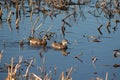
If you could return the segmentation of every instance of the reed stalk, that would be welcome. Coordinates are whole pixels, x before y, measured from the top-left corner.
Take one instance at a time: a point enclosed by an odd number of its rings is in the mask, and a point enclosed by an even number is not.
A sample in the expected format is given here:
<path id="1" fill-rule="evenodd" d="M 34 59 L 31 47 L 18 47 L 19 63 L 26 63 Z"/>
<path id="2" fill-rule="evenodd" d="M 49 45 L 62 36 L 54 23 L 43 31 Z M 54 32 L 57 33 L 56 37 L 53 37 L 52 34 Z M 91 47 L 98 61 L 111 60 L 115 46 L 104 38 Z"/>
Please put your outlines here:
<path id="1" fill-rule="evenodd" d="M 0 20 L 2 20 L 2 16 L 3 12 L 2 13 L 2 8 L 0 6 Z"/>
<path id="2" fill-rule="evenodd" d="M 69 80 L 70 78 L 71 73 L 72 71 L 72 67 L 71 67 L 68 72 L 67 77 L 66 75 L 66 80 Z"/>
<path id="3" fill-rule="evenodd" d="M 12 11 L 10 11 L 7 18 L 7 20 L 9 23 L 11 19 Z"/>
<path id="4" fill-rule="evenodd" d="M 41 78 L 35 74 L 33 73 L 30 74 L 33 75 L 35 78 L 35 80 L 42 80 L 42 78 Z"/>
<path id="5" fill-rule="evenodd" d="M 119 1 L 118 0 L 114 0 L 115 7 L 118 8 L 119 4 Z"/>
<path id="6" fill-rule="evenodd" d="M 24 76 L 27 77 L 28 77 L 29 69 L 31 67 L 33 60 L 34 59 L 32 59 L 29 64 L 27 68 Z"/>
<path id="7" fill-rule="evenodd" d="M 108 80 L 108 73 L 107 71 L 105 80 Z"/>
<path id="8" fill-rule="evenodd" d="M 106 25 L 107 30 L 108 29 L 110 25 L 110 21 L 109 20 L 107 24 Z"/>
<path id="9" fill-rule="evenodd" d="M 35 21 L 32 27 L 32 29 L 34 29 L 40 18 L 40 16 L 38 16 Z"/>

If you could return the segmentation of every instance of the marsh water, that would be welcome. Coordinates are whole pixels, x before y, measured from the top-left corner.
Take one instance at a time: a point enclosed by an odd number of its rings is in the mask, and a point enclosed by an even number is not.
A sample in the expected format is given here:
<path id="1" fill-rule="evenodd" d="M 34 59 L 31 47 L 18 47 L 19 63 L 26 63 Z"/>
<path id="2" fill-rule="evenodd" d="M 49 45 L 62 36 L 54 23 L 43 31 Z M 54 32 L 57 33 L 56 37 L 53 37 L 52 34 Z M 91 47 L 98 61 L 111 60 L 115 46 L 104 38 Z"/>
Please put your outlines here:
<path id="1" fill-rule="evenodd" d="M 96 1 L 92 0 L 90 2 L 83 5 L 71 5 L 69 6 L 69 10 L 63 10 L 53 9 L 53 10 L 43 3 L 41 3 L 41 6 L 45 8 L 48 12 L 44 13 L 40 11 L 40 12 L 35 11 L 32 15 L 32 17 L 30 14 L 28 4 L 26 0 L 24 6 L 20 11 L 18 29 L 16 29 L 16 17 L 14 5 L 9 8 L 15 13 L 11 15 L 11 21 L 9 22 L 6 21 L 9 10 L 8 10 L 2 6 L 3 15 L 2 16 L 2 20 L 0 23 L 0 50 L 4 50 L 1 58 L 0 59 L 0 80 L 4 80 L 7 76 L 8 75 L 8 71 L 6 67 L 4 66 L 11 63 L 11 59 L 13 56 L 15 65 L 18 62 L 19 56 L 23 56 L 23 61 L 28 60 L 29 61 L 32 57 L 34 60 L 29 70 L 29 73 L 34 73 L 39 76 L 41 75 L 40 70 L 40 68 L 43 64 L 43 59 L 42 59 L 44 56 L 45 60 L 44 65 L 46 73 L 51 74 L 53 80 L 57 80 L 60 76 L 62 72 L 66 72 L 69 68 L 73 68 L 71 75 L 72 79 L 75 80 L 94 80 L 98 77 L 104 80 L 105 80 L 106 74 L 108 71 L 108 80 L 119 80 L 120 78 L 120 67 L 116 67 L 113 65 L 117 64 L 120 65 L 120 57 L 115 57 L 113 54 L 113 50 L 120 49 L 120 22 L 116 23 L 115 20 L 120 20 L 120 16 L 118 13 L 114 14 L 113 13 L 113 17 L 110 17 L 106 14 L 100 9 L 96 10 L 95 5 Z M 54 33 L 50 40 L 47 40 L 47 45 L 44 50 L 42 46 L 32 46 L 27 42 L 27 38 L 32 35 L 31 34 L 31 30 L 35 22 L 38 17 L 40 18 L 35 26 L 35 32 L 34 36 L 40 38 L 44 33 L 45 32 L 50 32 Z M 66 39 L 69 41 L 68 48 L 65 52 L 60 50 L 56 50 L 51 47 L 51 42 L 55 41 L 59 42 L 64 39 Z M 22 75 L 24 75 L 25 74 L 26 66 L 22 66 L 21 64 L 21 69 L 18 73 Z M 75 15 L 69 16 L 71 17 L 65 19 L 65 17 L 73 13 L 75 11 Z M 65 26 L 65 31 L 61 31 L 61 26 Z M 24 44 L 21 48 L 20 43 L 20 42 L 22 39 Z M 106 28 L 108 21 L 110 21 L 110 25 Z M 99 25 L 103 25 L 99 32 L 98 28 L 101 26 Z M 56 67 L 56 74 L 54 74 L 54 67 Z M 93 62 L 93 61 L 93 57 L 98 59 Z M 94 41 L 94 36 L 97 41 Z M 63 19 L 67 22 L 65 23 L 64 21 L 63 23 Z M 50 16 L 50 13 L 54 15 Z M 50 10 L 54 12 L 49 12 Z M 1 0 L 1 2 L 5 2 L 3 1 Z M 41 25 L 41 27 L 37 26 Z"/>

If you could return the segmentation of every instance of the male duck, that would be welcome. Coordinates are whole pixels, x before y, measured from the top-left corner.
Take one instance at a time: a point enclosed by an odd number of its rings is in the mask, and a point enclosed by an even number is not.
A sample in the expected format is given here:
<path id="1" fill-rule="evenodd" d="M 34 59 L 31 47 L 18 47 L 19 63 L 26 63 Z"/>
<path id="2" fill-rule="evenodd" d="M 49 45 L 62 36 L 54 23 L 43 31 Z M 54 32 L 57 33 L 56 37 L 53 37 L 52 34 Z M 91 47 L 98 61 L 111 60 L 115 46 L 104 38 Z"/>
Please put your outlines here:
<path id="1" fill-rule="evenodd" d="M 59 42 L 54 41 L 51 45 L 54 49 L 62 50 L 67 49 L 67 44 L 69 43 L 68 40 L 64 39 L 64 41 L 63 39 L 61 43 Z"/>
<path id="2" fill-rule="evenodd" d="M 47 45 L 47 41 L 46 40 L 47 38 L 46 34 L 45 37 L 44 35 L 42 39 L 31 37 L 28 38 L 28 43 L 29 41 L 30 45 Z"/>

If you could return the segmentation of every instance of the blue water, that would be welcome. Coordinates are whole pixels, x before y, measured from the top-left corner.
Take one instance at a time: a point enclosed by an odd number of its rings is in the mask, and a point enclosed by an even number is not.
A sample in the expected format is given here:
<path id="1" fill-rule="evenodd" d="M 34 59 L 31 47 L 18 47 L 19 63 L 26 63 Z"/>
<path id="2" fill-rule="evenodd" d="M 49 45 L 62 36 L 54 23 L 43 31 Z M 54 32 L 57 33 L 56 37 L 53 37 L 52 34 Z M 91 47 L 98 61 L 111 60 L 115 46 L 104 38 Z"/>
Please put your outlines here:
<path id="1" fill-rule="evenodd" d="M 114 68 L 113 65 L 115 64 L 119 64 L 119 62 L 120 58 L 114 58 L 113 54 L 112 53 L 114 49 L 119 49 L 120 47 L 120 42 L 119 44 L 120 36 L 120 23 L 118 23 L 117 30 L 115 31 L 112 29 L 115 25 L 116 24 L 112 21 L 116 19 L 120 19 L 119 14 L 115 15 L 116 17 L 112 19 L 111 20 L 111 25 L 109 28 L 110 32 L 107 31 L 106 25 L 108 21 L 109 20 L 104 17 L 104 14 L 100 15 L 100 17 L 95 17 L 88 13 L 89 10 L 93 10 L 96 8 L 92 8 L 87 5 L 83 5 L 82 7 L 84 16 L 80 16 L 79 8 L 77 12 L 76 23 L 73 16 L 65 21 L 69 22 L 72 27 L 65 25 L 66 29 L 66 32 L 65 37 L 61 36 L 60 31 L 62 24 L 61 18 L 62 19 L 67 15 L 65 11 L 61 11 L 55 18 L 54 16 L 52 21 L 50 17 L 48 15 L 46 19 L 45 20 L 42 13 L 39 13 L 40 19 L 37 24 L 36 26 L 37 26 L 41 23 L 43 23 L 42 27 L 35 32 L 36 36 L 38 36 L 38 33 L 42 31 L 46 31 L 49 27 L 51 27 L 50 32 L 55 32 L 57 36 L 57 38 L 53 39 L 51 39 L 48 43 L 46 47 L 46 51 L 43 51 L 42 55 L 45 57 L 45 66 L 46 70 L 49 74 L 50 70 L 52 73 L 54 72 L 53 67 L 56 66 L 57 68 L 57 73 L 55 76 L 53 73 L 53 79 L 57 80 L 59 77 L 62 71 L 64 71 L 65 72 L 68 68 L 73 67 L 73 70 L 71 75 L 73 80 L 81 80 L 79 79 L 85 80 L 89 80 L 93 78 L 99 77 L 103 79 L 105 79 L 106 72 L 108 72 L 108 78 L 109 80 L 114 79 L 119 80 L 120 78 L 120 68 Z M 10 64 L 11 58 L 14 57 L 15 61 L 16 64 L 19 56 L 23 56 L 23 60 L 29 59 L 30 58 L 34 58 L 33 67 L 30 68 L 30 73 L 34 73 L 38 75 L 40 75 L 40 70 L 39 72 L 38 67 L 42 66 L 42 59 L 39 54 L 42 49 L 42 47 L 34 47 L 29 45 L 26 40 L 24 42 L 23 48 L 20 48 L 19 43 L 22 39 L 26 39 L 27 39 L 30 35 L 30 31 L 35 21 L 38 16 L 38 14 L 33 14 L 32 19 L 29 18 L 31 17 L 25 17 L 31 15 L 28 13 L 25 15 L 21 14 L 21 18 L 19 22 L 19 29 L 16 29 L 15 20 L 15 15 L 12 15 L 11 23 L 10 24 L 5 21 L 0 23 L 0 50 L 4 50 L 3 56 L 0 63 L 0 68 L 4 67 L 5 62 L 6 63 Z M 51 48 L 51 43 L 53 40 L 60 41 L 65 38 L 71 43 L 68 46 L 67 52 L 71 53 L 66 56 L 62 55 L 62 51 L 58 51 Z M 87 38 L 82 36 L 98 36 L 102 37 L 100 38 L 101 42 L 89 42 Z M 0 79 L 3 80 L 7 75 L 7 70 L 4 72 L 0 72 Z M 7 17 L 6 15 L 8 14 L 6 10 L 7 9 L 3 9 L 3 17 L 4 21 Z M 102 31 L 103 35 L 100 34 L 97 29 L 102 23 L 103 25 L 102 29 L 101 27 L 101 33 Z M 92 62 L 92 57 L 94 56 L 98 59 L 93 65 Z M 81 61 L 75 58 L 75 56 L 80 54 L 84 53 L 79 57 Z M 69 13 L 72 13 L 72 11 L 69 11 Z M 98 74 L 94 74 L 95 71 Z M 116 77 L 113 77 L 115 73 Z M 14 8 L 11 9 L 14 11 Z M 11 25 L 11 28 L 8 26 Z"/>

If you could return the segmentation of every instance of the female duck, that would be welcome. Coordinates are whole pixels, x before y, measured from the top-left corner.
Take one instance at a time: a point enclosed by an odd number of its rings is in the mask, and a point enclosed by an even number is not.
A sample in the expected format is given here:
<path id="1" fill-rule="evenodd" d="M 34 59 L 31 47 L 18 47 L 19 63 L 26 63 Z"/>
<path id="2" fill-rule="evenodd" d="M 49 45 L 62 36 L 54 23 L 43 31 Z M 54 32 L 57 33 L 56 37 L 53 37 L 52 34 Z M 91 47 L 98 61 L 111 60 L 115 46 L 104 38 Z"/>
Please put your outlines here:
<path id="1" fill-rule="evenodd" d="M 42 39 L 30 37 L 29 37 L 28 41 L 29 40 L 30 45 L 47 45 L 47 40 L 46 42 L 47 37 L 45 34 L 45 37 L 44 35 Z"/>
<path id="2" fill-rule="evenodd" d="M 55 49 L 62 50 L 67 49 L 68 40 L 64 39 L 64 41 L 63 39 L 61 43 L 55 41 L 50 45 Z"/>

